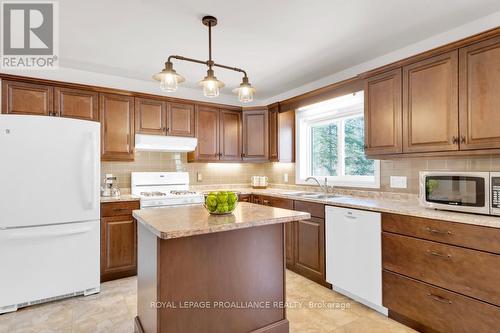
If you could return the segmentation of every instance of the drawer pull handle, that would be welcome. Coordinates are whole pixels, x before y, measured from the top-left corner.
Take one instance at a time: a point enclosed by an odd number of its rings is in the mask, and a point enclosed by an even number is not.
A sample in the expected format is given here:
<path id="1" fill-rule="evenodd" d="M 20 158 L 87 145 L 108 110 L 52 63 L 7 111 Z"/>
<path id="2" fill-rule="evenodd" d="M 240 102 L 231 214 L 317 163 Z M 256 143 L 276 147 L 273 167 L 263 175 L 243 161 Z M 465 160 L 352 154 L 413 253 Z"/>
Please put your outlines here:
<path id="1" fill-rule="evenodd" d="M 345 215 L 346 218 L 353 219 L 357 219 L 357 217 L 355 216 L 349 215 Z"/>
<path id="2" fill-rule="evenodd" d="M 429 227 L 426 227 L 426 230 L 431 233 L 435 234 L 446 235 L 452 235 L 452 232 L 450 231 L 440 230 Z"/>
<path id="3" fill-rule="evenodd" d="M 112 210 L 116 212 L 123 211 L 128 211 L 128 209 L 120 208 L 115 208 Z"/>
<path id="4" fill-rule="evenodd" d="M 439 252 L 427 250 L 427 253 L 430 255 L 444 259 L 448 260 L 452 260 L 451 259 L 452 256 L 449 254 L 444 254 Z"/>
<path id="5" fill-rule="evenodd" d="M 428 293 L 427 296 L 431 297 L 432 300 L 443 303 L 448 304 L 452 304 L 452 301 L 440 296 L 432 294 L 433 293 Z"/>
<path id="6" fill-rule="evenodd" d="M 269 205 L 270 203 L 270 201 L 268 200 L 264 200 L 266 199 L 262 200 L 263 204 L 265 205 Z"/>

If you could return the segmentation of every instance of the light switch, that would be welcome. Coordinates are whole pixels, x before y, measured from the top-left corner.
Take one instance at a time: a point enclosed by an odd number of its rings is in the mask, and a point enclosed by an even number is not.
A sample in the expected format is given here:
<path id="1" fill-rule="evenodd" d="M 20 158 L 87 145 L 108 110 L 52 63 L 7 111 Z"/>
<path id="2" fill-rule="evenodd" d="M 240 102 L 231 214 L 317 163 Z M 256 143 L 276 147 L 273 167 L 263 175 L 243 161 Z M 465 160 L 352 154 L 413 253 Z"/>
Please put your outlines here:
<path id="1" fill-rule="evenodd" d="M 393 188 L 407 188 L 407 177 L 405 176 L 391 176 L 390 179 L 390 187 Z"/>
<path id="2" fill-rule="evenodd" d="M 288 183 L 288 173 L 284 173 L 283 175 L 283 179 L 284 183 Z"/>
<path id="3" fill-rule="evenodd" d="M 197 172 L 197 181 L 200 182 L 204 179 L 203 178 L 201 172 Z"/>

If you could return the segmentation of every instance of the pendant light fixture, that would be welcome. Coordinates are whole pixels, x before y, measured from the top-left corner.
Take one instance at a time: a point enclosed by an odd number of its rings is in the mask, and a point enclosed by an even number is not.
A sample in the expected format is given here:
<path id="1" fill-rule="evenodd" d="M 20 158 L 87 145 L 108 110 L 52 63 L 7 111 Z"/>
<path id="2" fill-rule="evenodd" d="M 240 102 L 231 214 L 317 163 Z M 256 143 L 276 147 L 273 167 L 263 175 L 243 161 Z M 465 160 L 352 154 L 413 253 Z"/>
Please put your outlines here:
<path id="1" fill-rule="evenodd" d="M 212 60 L 211 30 L 213 26 L 217 25 L 217 19 L 212 16 L 205 16 L 202 20 L 203 24 L 208 27 L 209 47 L 209 59 L 206 61 L 199 60 L 176 55 L 170 55 L 165 64 L 165 68 L 160 72 L 154 75 L 152 78 L 160 82 L 160 88 L 165 91 L 170 92 L 174 92 L 178 89 L 178 84 L 184 82 L 185 78 L 178 74 L 173 68 L 172 58 L 174 59 L 206 65 L 208 67 L 207 74 L 204 79 L 198 82 L 198 85 L 202 87 L 204 96 L 211 98 L 216 97 L 220 94 L 220 89 L 224 87 L 224 83 L 216 78 L 213 68 L 217 67 L 243 73 L 243 77 L 242 82 L 239 87 L 232 91 L 238 95 L 239 101 L 244 103 L 252 101 L 255 90 L 251 85 L 247 76 L 247 73 L 242 69 L 228 66 L 216 63 Z"/>

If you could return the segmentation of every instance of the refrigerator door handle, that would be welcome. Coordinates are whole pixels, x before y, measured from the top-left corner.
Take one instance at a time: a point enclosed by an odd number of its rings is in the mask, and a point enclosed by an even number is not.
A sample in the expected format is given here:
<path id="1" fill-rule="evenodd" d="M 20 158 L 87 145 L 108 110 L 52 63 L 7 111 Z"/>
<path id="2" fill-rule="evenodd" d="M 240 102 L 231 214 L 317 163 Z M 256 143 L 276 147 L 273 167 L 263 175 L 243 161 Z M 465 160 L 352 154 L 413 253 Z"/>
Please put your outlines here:
<path id="1" fill-rule="evenodd" d="M 85 228 L 80 228 L 66 231 L 48 232 L 19 232 L 13 233 L 7 236 L 7 239 L 11 240 L 16 239 L 25 239 L 53 237 L 72 236 L 70 235 L 82 234 L 91 231 L 92 227 L 87 227 Z"/>
<path id="2" fill-rule="evenodd" d="M 87 154 L 89 154 L 88 158 L 86 158 L 86 154 L 82 154 L 83 164 L 84 166 L 87 161 L 87 168 L 83 168 L 86 173 L 90 172 L 87 170 L 90 170 L 91 174 L 90 180 L 87 179 L 87 177 L 82 177 L 82 183 L 83 188 L 88 188 L 88 184 L 91 184 L 91 189 L 85 202 L 84 207 L 91 210 L 95 208 L 95 198 L 98 197 L 96 181 L 97 181 L 96 176 L 95 166 L 97 162 L 95 158 L 95 152 L 98 151 L 97 142 L 95 133 L 92 132 L 87 134 Z"/>

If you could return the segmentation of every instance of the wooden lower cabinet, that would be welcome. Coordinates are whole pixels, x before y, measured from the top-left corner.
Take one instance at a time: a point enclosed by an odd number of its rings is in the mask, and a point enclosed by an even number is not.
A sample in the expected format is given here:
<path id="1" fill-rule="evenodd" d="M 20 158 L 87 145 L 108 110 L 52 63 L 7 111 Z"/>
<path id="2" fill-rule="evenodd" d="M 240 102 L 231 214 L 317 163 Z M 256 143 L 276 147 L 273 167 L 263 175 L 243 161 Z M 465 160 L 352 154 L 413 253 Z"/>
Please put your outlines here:
<path id="1" fill-rule="evenodd" d="M 137 274 L 137 223 L 131 214 L 132 210 L 139 209 L 139 201 L 131 201 L 127 202 L 105 203 L 101 204 L 101 281 L 107 281 L 125 277 L 132 276 Z"/>
<path id="2" fill-rule="evenodd" d="M 500 291 L 498 283 L 500 279 L 500 256 L 498 252 L 498 242 L 500 238 L 500 229 L 393 214 L 383 214 L 382 223 L 383 305 L 388 308 L 390 317 L 422 332 L 497 332 L 500 325 Z"/>
<path id="3" fill-rule="evenodd" d="M 311 214 L 311 219 L 302 221 L 298 221 L 285 224 L 285 247 L 286 267 L 291 270 L 301 275 L 325 286 L 331 287 L 326 281 L 325 254 L 325 234 L 324 205 L 317 203 L 293 200 L 264 195 L 254 195 L 252 197 L 252 202 L 255 203 L 275 207 L 307 212 Z"/>
<path id="4" fill-rule="evenodd" d="M 313 217 L 309 220 L 297 221 L 295 224 L 295 231 L 294 262 L 295 270 L 300 273 L 300 274 L 320 283 L 325 282 L 325 220 L 320 218 Z"/>
<path id="5" fill-rule="evenodd" d="M 487 303 L 413 279 L 387 271 L 383 271 L 383 305 L 389 309 L 389 316 L 421 332 L 464 333 L 489 333 L 498 332 L 500 325 L 500 308 Z"/>

